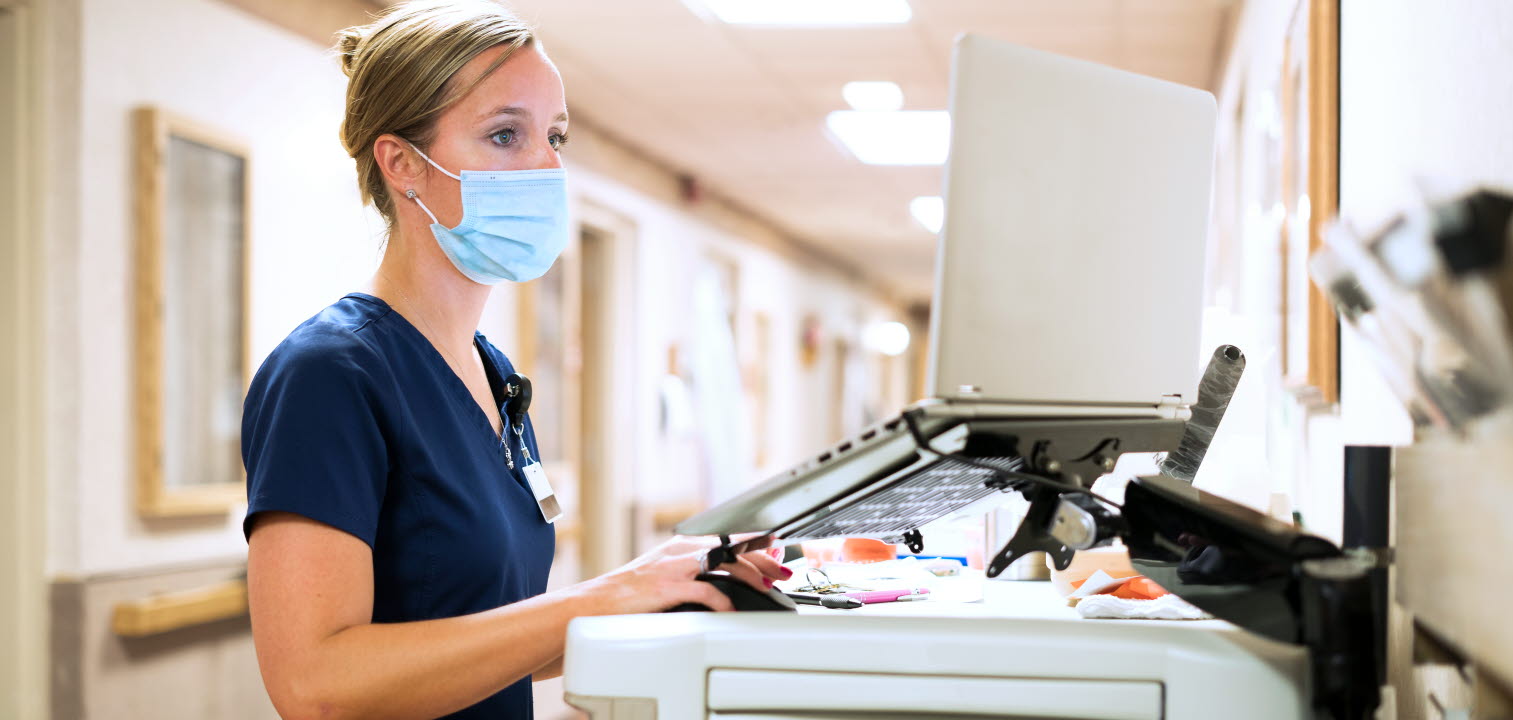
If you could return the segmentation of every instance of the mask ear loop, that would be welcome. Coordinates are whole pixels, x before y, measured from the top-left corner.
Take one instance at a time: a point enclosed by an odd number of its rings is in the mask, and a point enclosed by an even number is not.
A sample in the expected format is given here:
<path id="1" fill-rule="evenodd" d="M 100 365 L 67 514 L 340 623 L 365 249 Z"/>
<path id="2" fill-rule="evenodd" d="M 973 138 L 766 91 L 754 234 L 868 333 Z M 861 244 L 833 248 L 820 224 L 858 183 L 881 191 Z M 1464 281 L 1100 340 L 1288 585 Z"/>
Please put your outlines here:
<path id="1" fill-rule="evenodd" d="M 416 193 L 413 189 L 407 189 L 406 193 L 406 197 L 415 201 L 430 218 L 434 224 L 439 224 L 439 221 L 436 217 L 418 197 Z"/>
<path id="2" fill-rule="evenodd" d="M 446 170 L 430 158 L 426 154 L 411 143 L 407 142 L 414 151 L 418 154 L 430 164 L 444 174 L 460 182 L 463 178 Z"/>
<path id="3" fill-rule="evenodd" d="M 462 178 L 444 169 L 411 142 L 406 141 L 409 146 L 428 163 L 447 176 L 452 178 L 461 182 Z M 413 189 L 406 189 L 406 197 L 413 200 L 422 208 L 435 224 L 439 224 L 439 220 L 418 197 L 416 193 Z"/>

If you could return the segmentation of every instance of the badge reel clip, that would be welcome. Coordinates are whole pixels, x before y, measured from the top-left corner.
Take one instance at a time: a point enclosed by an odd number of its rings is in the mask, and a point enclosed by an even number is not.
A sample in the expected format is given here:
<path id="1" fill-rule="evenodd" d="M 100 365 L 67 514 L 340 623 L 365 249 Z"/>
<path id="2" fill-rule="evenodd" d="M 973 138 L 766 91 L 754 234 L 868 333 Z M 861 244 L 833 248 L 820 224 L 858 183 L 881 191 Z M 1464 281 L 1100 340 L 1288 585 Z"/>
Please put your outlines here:
<path id="1" fill-rule="evenodd" d="M 504 406 L 506 429 L 515 433 L 523 458 L 522 471 L 536 500 L 543 519 L 550 524 L 562 516 L 561 506 L 548 480 L 540 462 L 533 458 L 523 436 L 525 419 L 532 397 L 531 381 L 526 377 L 514 372 L 505 379 L 506 402 Z M 507 455 L 507 462 L 512 470 L 514 466 L 513 459 Z"/>

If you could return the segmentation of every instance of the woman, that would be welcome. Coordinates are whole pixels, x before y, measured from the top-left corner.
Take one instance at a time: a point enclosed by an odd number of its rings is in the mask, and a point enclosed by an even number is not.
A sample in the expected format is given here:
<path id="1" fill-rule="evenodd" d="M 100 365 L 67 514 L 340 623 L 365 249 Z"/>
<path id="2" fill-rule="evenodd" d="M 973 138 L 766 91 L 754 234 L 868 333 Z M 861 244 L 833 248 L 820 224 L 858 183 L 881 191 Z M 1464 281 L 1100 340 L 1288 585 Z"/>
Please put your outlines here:
<path id="1" fill-rule="evenodd" d="M 388 221 L 386 256 L 366 292 L 349 294 L 298 327 L 270 354 L 252 383 L 243 413 L 243 453 L 248 475 L 249 584 L 253 634 L 263 679 L 276 709 L 286 718 L 530 718 L 530 680 L 559 675 L 567 622 L 578 616 L 659 611 L 687 601 L 729 611 L 729 599 L 695 577 L 708 542 L 675 539 L 613 573 L 543 595 L 554 547 L 554 532 L 531 487 L 538 454 L 528 417 L 513 423 L 501 410 L 510 363 L 476 328 L 493 282 L 529 280 L 545 272 L 569 236 L 560 156 L 569 123 L 560 76 L 530 30 L 508 11 L 484 0 L 398 4 L 374 23 L 342 32 L 339 53 L 350 82 L 341 139 L 356 163 L 361 190 Z M 754 552 L 723 568 L 759 588 L 789 573 L 766 555 Z"/>

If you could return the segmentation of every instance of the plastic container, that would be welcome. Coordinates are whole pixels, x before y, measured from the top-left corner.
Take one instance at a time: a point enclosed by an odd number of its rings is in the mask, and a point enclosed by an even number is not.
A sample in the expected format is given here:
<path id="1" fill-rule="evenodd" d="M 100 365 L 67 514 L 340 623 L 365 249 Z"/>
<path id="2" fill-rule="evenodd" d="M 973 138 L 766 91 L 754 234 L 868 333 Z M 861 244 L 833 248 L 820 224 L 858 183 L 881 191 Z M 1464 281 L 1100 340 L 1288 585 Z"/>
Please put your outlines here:
<path id="1" fill-rule="evenodd" d="M 847 538 L 843 540 L 840 555 L 842 561 L 850 563 L 865 563 L 892 560 L 896 557 L 896 545 L 869 538 Z"/>
<path id="2" fill-rule="evenodd" d="M 1141 574 L 1132 567 L 1129 558 L 1127 548 L 1122 545 L 1111 546 L 1076 552 L 1072 562 L 1066 570 L 1056 570 L 1048 555 L 1045 563 L 1050 569 L 1050 579 L 1053 586 L 1062 596 L 1069 596 L 1074 590 L 1072 583 L 1085 579 L 1098 570 L 1102 570 L 1113 578 L 1131 577 Z"/>
<path id="3" fill-rule="evenodd" d="M 826 564 L 835 562 L 840 560 L 843 540 L 839 538 L 831 538 L 822 540 L 809 540 L 801 543 L 803 555 L 809 567 L 814 568 L 821 568 Z"/>

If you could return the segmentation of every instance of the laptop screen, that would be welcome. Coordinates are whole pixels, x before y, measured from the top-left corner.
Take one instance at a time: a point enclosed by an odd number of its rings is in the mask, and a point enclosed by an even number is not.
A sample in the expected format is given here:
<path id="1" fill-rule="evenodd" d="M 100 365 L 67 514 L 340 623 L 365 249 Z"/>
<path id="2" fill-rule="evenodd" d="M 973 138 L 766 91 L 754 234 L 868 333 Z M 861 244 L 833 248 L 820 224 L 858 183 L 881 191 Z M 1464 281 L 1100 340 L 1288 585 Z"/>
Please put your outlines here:
<path id="1" fill-rule="evenodd" d="M 1031 403 L 1153 405 L 1172 394 L 1192 403 L 1204 355 L 1199 347 L 1205 243 L 1210 200 L 1216 108 L 1213 97 L 1205 91 L 967 34 L 956 45 L 951 92 L 952 134 L 945 191 L 946 219 L 939 246 L 930 349 L 931 388 L 937 398 Z"/>

